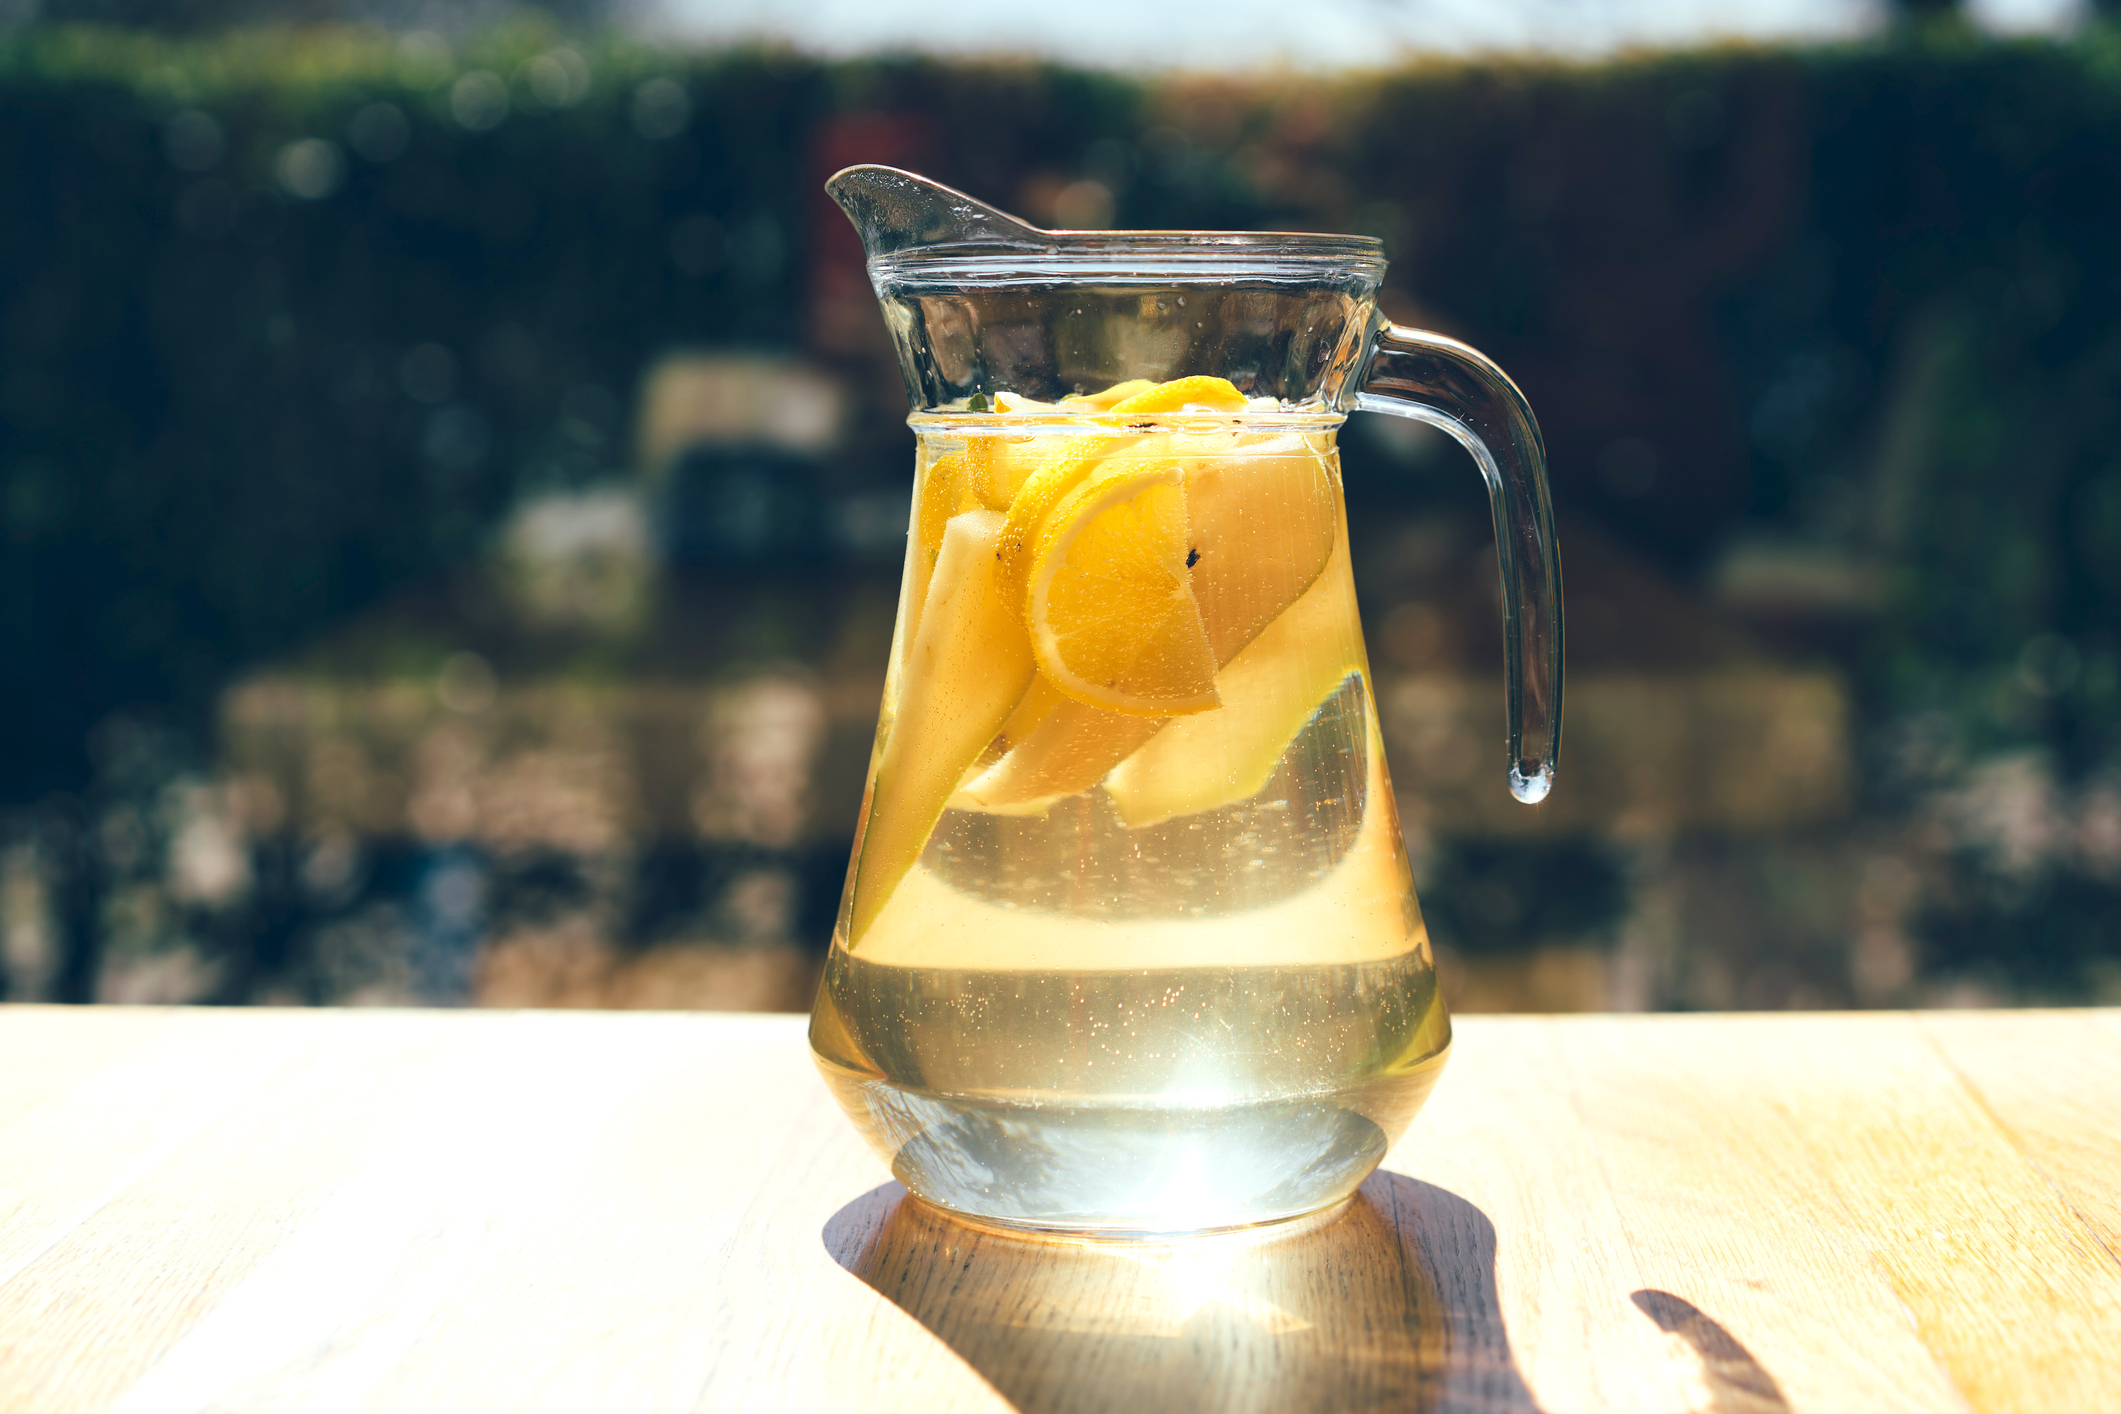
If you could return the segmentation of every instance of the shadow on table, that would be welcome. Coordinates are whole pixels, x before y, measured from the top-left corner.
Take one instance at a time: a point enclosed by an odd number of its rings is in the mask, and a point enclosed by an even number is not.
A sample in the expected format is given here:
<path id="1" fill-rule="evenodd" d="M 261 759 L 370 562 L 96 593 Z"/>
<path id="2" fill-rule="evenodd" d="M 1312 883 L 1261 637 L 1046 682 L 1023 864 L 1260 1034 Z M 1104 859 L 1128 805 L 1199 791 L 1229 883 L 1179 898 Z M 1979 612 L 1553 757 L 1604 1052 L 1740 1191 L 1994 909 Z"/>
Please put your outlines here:
<path id="1" fill-rule="evenodd" d="M 1379 1171 L 1337 1219 L 1299 1231 L 1128 1245 L 1020 1239 L 969 1228 L 912 1199 L 896 1183 L 875 1189 L 839 1211 L 823 1230 L 824 1244 L 837 1262 L 928 1327 L 1025 1414 L 1121 1409 L 1247 1411 L 1471 1411 L 1536 1414 L 1536 1407 L 1513 1361 L 1496 1296 L 1494 1227 L 1480 1210 L 1442 1188 Z"/>
<path id="2" fill-rule="evenodd" d="M 1683 1338 L 1701 1360 L 1704 1380 L 1713 1398 L 1712 1414 L 1788 1414 L 1789 1407 L 1776 1381 L 1728 1330 L 1694 1305 L 1669 1292 L 1647 1288 L 1631 1293 L 1631 1302 L 1666 1332 Z"/>

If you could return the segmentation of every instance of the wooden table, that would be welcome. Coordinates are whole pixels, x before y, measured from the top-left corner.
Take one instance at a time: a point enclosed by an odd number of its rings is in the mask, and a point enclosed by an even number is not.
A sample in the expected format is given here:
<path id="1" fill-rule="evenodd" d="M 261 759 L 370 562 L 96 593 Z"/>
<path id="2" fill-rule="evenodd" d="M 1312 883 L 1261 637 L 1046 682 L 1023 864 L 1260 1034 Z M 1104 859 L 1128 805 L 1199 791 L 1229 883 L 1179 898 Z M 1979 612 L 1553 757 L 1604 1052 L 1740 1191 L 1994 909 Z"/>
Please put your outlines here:
<path id="1" fill-rule="evenodd" d="M 953 1228 L 907 1201 L 838 1113 L 810 1068 L 799 1017 L 663 1014 L 72 1010 L 0 1007 L 0 1410 L 167 1411 L 1145 1410 L 1777 1411 L 2121 1409 L 2121 1012 L 1463 1020 L 1452 1065 L 1414 1129 L 1339 1221 L 1275 1239 L 1131 1247 L 1023 1243 Z"/>

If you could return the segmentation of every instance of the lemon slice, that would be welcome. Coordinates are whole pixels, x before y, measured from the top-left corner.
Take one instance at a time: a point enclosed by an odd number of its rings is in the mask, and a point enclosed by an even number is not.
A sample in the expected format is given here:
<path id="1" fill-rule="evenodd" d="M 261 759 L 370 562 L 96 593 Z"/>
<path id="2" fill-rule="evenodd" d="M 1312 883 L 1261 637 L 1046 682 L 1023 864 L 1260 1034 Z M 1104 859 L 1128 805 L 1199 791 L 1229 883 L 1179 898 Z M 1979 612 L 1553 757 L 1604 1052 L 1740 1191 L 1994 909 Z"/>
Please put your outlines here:
<path id="1" fill-rule="evenodd" d="M 1000 539 L 1000 552 L 1007 581 L 1021 593 L 1029 575 L 1029 555 L 1043 527 L 1061 500 L 1084 482 L 1109 457 L 1120 451 L 1168 439 L 1168 433 L 1149 436 L 1123 434 L 1036 439 L 1046 450 L 1027 471 L 1017 473 L 1007 505 L 1008 518 Z M 1108 416 L 1152 415 L 1194 409 L 1237 411 L 1247 407 L 1247 398 L 1225 378 L 1193 376 L 1143 388 L 1109 406 Z M 988 473 L 989 496 L 998 495 L 1004 479 L 997 472 Z"/>
<path id="2" fill-rule="evenodd" d="M 970 463 L 972 493 L 989 509 L 1007 512 L 1027 478 L 1040 466 L 1041 439 L 992 434 L 972 440 L 967 450 L 976 452 Z"/>
<path id="3" fill-rule="evenodd" d="M 1150 414 L 1182 411 L 1192 409 L 1220 412 L 1243 411 L 1249 404 L 1247 397 L 1225 378 L 1195 375 L 1158 384 L 1131 395 L 1112 405 L 1109 410 L 1116 415 Z"/>
<path id="4" fill-rule="evenodd" d="M 1207 711 L 1219 704 L 1214 683 L 1216 663 L 1190 584 L 1182 467 L 1172 463 L 1133 464 L 1087 481 L 1063 497 L 1042 526 L 1029 558 L 1024 616 L 1037 666 L 1062 694 L 1091 706 L 1136 716 L 1163 717 Z"/>
<path id="5" fill-rule="evenodd" d="M 1032 474 L 1063 459 L 1052 454 L 1053 438 L 991 431 L 967 437 L 963 450 L 941 460 L 953 462 L 947 496 L 954 497 L 953 507 L 935 522 L 976 505 L 1007 512 Z M 1002 390 L 993 396 L 994 415 L 1028 415 L 1113 410 L 1114 405 L 1147 393 L 1158 393 L 1151 406 L 1125 409 L 1138 412 L 1173 411 L 1188 406 L 1213 406 L 1218 410 L 1245 405 L 1233 386 L 1221 379 L 1191 378 L 1159 386 L 1140 379 L 1117 385 L 1100 394 L 1050 404 Z M 1066 445 L 1085 452 L 1095 449 L 1081 437 L 1068 439 Z M 931 557 L 937 541 L 929 539 Z"/>
<path id="6" fill-rule="evenodd" d="M 964 454 L 970 491 L 986 508 L 1006 512 L 1029 474 L 1037 468 L 1042 439 L 1030 434 L 1011 435 L 991 430 L 983 435 L 968 437 Z M 1059 404 L 1038 401 L 1004 390 L 993 395 L 994 413 L 1000 415 L 1056 414 L 1064 411 Z"/>
<path id="7" fill-rule="evenodd" d="M 1089 410 L 1102 411 L 1110 409 L 1116 403 L 1156 386 L 1150 380 L 1137 378 L 1115 384 L 1098 393 L 1073 395 L 1062 400 L 1061 406 L 1070 410 Z"/>
<path id="8" fill-rule="evenodd" d="M 1140 377 L 1115 384 L 1096 394 L 1076 394 L 1064 398 L 1055 406 L 1066 411 L 1159 412 L 1177 411 L 1192 406 L 1218 411 L 1237 411 L 1249 407 L 1249 400 L 1225 379 L 1206 376 L 1192 376 L 1159 384 Z"/>
<path id="9" fill-rule="evenodd" d="M 1105 458 L 1140 438 L 1080 435 L 1046 439 L 1036 467 L 1024 478 L 1008 506 L 1006 520 L 998 540 L 998 553 L 1005 582 L 1021 603 L 1030 572 L 1031 553 L 1044 526 L 1054 509 L 1086 480 Z"/>

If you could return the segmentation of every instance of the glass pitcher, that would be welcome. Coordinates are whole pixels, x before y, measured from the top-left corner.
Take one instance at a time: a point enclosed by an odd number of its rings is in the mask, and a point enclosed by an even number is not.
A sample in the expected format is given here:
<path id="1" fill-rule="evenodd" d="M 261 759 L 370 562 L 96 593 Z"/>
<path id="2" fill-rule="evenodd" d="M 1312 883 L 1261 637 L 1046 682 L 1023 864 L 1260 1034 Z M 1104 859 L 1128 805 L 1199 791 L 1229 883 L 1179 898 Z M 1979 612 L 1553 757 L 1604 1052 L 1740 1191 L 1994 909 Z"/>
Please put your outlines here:
<path id="1" fill-rule="evenodd" d="M 1510 790 L 1532 804 L 1550 789 L 1559 737 L 1562 649 L 1560 578 L 1540 437 L 1528 404 L 1501 370 L 1466 345 L 1382 320 L 1374 301 L 1385 263 L 1374 238 L 1272 233 L 1042 231 L 910 173 L 865 165 L 836 174 L 827 187 L 860 231 L 911 399 L 919 450 L 908 556 L 861 825 L 809 1035 L 817 1061 L 846 1111 L 913 1194 L 962 1218 L 1104 1237 L 1225 1230 L 1313 1214 L 1348 1197 L 1405 1129 L 1438 1077 L 1451 1035 L 1402 842 L 1353 591 L 1336 431 L 1351 407 L 1418 418 L 1446 430 L 1471 451 L 1491 490 L 1503 589 Z"/>

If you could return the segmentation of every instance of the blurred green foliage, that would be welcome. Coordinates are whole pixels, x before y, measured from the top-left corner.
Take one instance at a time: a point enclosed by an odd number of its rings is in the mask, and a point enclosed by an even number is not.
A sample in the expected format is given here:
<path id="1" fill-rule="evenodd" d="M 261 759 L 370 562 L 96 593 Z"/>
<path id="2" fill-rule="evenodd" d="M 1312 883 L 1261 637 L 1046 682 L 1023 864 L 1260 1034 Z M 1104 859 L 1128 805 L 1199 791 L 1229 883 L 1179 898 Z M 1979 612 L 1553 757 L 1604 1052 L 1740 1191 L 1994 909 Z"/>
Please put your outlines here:
<path id="1" fill-rule="evenodd" d="M 119 705 L 159 702 L 197 719 L 230 670 L 474 551 L 498 511 L 526 484 L 585 480 L 621 462 L 624 415 L 645 356 L 696 340 L 783 344 L 792 338 L 804 127 L 822 97 L 820 75 L 785 76 L 737 59 L 686 70 L 690 127 L 712 139 L 644 137 L 632 113 L 641 83 L 674 65 L 642 51 L 593 52 L 598 78 L 543 112 L 530 108 L 522 67 L 541 47 L 507 34 L 458 58 L 375 39 L 232 38 L 186 46 L 118 33 L 31 33 L 0 56 L 0 319 L 0 445 L 7 540 L 0 626 L 13 743 L 0 795 L 77 784 L 86 726 Z M 669 259 L 671 222 L 685 215 L 714 222 L 750 245 L 696 279 Z M 497 88 L 505 116 L 481 133 L 458 119 L 488 122 Z"/>
<path id="2" fill-rule="evenodd" d="M 832 327 L 830 272 L 846 239 L 816 185 L 840 161 L 897 160 L 1047 222 L 1084 214 L 1125 226 L 1305 227 L 1381 234 L 1393 259 L 1388 308 L 1477 342 L 1517 375 L 1543 418 L 1560 502 L 1681 575 L 1712 584 L 1731 544 L 1762 536 L 1833 567 L 1847 599 L 1791 641 L 1848 666 L 1865 700 L 1867 799 L 1887 808 L 1950 785 L 1970 762 L 2016 747 L 2046 752 L 2066 785 L 2112 768 L 2121 696 L 2121 38 L 2099 26 L 2073 42 L 1983 42 L 1962 26 L 1918 26 L 1873 44 L 1792 51 L 1712 50 L 1601 63 L 1443 63 L 1342 82 L 1152 82 L 1030 66 L 814 62 L 775 52 L 684 54 L 522 23 L 461 44 L 344 30 L 180 40 L 106 29 L 31 28 L 0 42 L 0 634 L 9 742 L 0 800 L 80 786 L 90 725 L 122 706 L 159 705 L 196 730 L 231 672 L 471 555 L 515 495 L 626 469 L 628 410 L 643 367 L 672 345 L 808 350 L 874 393 L 838 475 L 856 485 L 905 477 L 904 445 L 875 342 Z"/>

